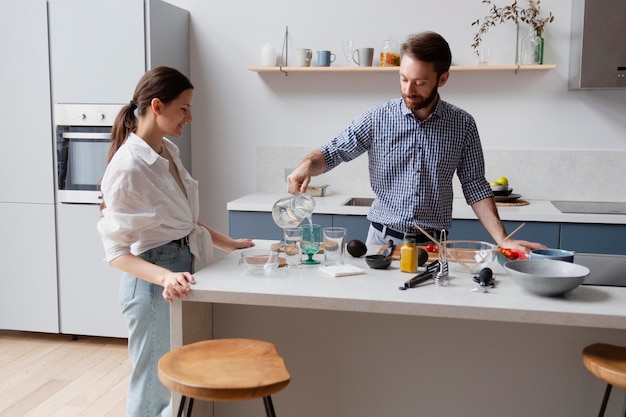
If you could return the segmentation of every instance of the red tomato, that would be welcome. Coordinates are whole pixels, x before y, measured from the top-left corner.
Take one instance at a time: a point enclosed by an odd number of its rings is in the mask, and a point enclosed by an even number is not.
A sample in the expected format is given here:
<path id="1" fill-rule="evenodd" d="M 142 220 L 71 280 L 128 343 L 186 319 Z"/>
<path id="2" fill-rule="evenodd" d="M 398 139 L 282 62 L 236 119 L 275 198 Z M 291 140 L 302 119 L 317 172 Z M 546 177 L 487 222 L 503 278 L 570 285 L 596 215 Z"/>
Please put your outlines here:
<path id="1" fill-rule="evenodd" d="M 434 250 L 434 245 L 432 244 L 427 244 L 426 247 L 427 252 L 433 252 Z"/>

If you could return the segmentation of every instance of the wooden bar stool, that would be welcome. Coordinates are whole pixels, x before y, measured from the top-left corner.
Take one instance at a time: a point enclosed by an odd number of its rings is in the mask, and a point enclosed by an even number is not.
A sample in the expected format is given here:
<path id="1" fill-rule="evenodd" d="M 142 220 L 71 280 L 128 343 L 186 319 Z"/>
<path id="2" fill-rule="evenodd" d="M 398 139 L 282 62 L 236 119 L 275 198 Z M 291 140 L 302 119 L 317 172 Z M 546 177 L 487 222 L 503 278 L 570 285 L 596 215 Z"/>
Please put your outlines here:
<path id="1" fill-rule="evenodd" d="M 603 416 L 608 402 L 612 387 L 616 386 L 626 390 L 626 347 L 623 347 L 600 343 L 587 346 L 583 351 L 583 363 L 588 370 L 597 377 L 607 383 L 607 385 L 599 414 L 599 417 Z M 626 406 L 624 412 L 624 417 L 626 417 Z"/>
<path id="2" fill-rule="evenodd" d="M 263 398 L 267 417 L 275 417 L 271 395 L 285 388 L 290 381 L 290 375 L 287 370 L 284 361 L 272 343 L 249 339 L 217 339 L 204 341 L 182 346 L 163 355 L 158 364 L 158 374 L 162 383 L 171 390 L 183 394 L 177 417 L 182 417 L 187 398 L 189 399 L 186 416 L 190 417 L 194 399 L 209 401 L 226 402 Z"/>

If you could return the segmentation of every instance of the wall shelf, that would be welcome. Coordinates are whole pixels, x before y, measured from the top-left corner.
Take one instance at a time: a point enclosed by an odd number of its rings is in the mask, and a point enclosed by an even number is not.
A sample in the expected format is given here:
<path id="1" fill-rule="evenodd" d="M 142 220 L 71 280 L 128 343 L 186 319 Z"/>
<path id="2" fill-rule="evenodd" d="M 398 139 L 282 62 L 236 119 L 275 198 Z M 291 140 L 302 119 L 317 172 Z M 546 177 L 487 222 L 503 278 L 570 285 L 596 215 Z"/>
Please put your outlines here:
<path id="1" fill-rule="evenodd" d="M 373 73 L 398 72 L 399 67 L 332 67 L 276 67 L 250 66 L 247 70 L 259 73 L 317 72 L 321 73 L 325 72 L 340 73 Z M 473 66 L 451 66 L 450 71 L 454 72 L 461 71 L 526 71 L 551 70 L 556 68 L 556 64 L 544 64 L 542 65 L 495 65 Z"/>

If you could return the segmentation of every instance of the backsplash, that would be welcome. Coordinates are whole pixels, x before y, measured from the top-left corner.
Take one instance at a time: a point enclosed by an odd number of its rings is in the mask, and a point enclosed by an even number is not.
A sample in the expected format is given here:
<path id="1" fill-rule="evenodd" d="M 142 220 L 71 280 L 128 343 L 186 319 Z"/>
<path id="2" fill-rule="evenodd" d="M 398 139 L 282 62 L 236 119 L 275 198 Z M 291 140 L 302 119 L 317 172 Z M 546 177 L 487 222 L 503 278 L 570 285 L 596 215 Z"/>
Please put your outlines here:
<path id="1" fill-rule="evenodd" d="M 487 180 L 493 180 L 501 176 L 506 176 L 515 193 L 521 194 L 522 198 L 544 200 L 607 201 L 626 202 L 626 189 L 623 182 L 626 177 L 626 151 L 572 151 L 550 150 L 484 150 Z M 299 163 L 313 148 L 301 147 L 257 147 L 257 192 L 286 192 L 285 169 L 296 167 Z M 365 196 L 373 194 L 369 185 L 368 165 L 367 156 L 363 155 L 350 163 L 342 164 L 330 172 L 313 178 L 311 185 L 328 185 L 327 193 L 333 193 Z M 462 197 L 461 187 L 455 175 L 454 193 L 456 197 Z"/>

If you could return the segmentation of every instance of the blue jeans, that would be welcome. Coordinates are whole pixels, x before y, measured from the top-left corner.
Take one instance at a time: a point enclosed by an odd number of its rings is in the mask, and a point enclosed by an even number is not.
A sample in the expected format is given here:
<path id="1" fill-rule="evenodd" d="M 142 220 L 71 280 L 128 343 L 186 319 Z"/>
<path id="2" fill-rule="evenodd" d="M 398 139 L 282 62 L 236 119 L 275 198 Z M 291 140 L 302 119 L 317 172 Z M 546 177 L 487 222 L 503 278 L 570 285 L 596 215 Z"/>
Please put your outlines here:
<path id="1" fill-rule="evenodd" d="M 123 314 L 128 321 L 129 331 L 128 347 L 132 368 L 127 397 L 127 417 L 172 417 L 171 393 L 158 379 L 158 360 L 170 350 L 170 305 L 162 296 L 162 287 L 124 273 L 121 280 L 119 294 Z M 144 252 L 139 257 L 175 272 L 193 272 L 193 256 L 186 245 L 176 241 Z"/>

